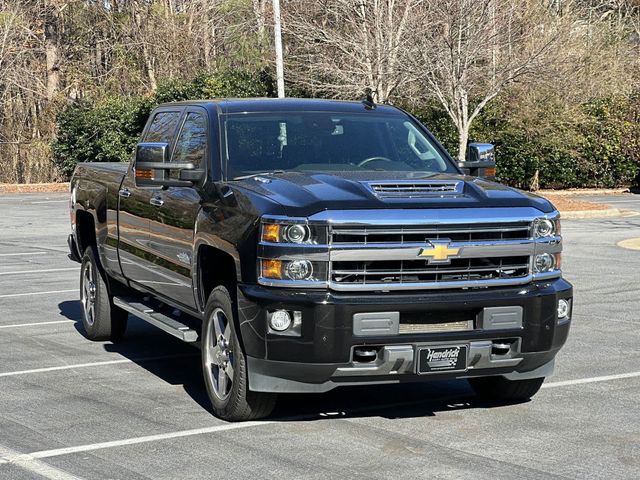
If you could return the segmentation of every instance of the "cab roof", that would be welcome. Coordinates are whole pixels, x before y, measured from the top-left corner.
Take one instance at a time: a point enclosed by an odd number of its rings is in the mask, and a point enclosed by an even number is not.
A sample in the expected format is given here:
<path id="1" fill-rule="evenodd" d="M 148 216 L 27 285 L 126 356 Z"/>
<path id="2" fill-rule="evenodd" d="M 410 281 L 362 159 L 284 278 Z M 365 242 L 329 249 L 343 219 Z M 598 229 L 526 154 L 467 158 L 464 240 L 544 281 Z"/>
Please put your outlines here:
<path id="1" fill-rule="evenodd" d="M 375 112 L 387 115 L 406 115 L 400 109 L 387 105 L 378 105 L 373 109 L 366 106 L 363 102 L 319 99 L 293 98 L 231 98 L 227 99 L 196 100 L 166 103 L 159 106 L 164 107 L 175 105 L 186 106 L 190 105 L 203 107 L 209 110 L 216 110 L 222 114 L 247 113 L 270 112 L 279 112 L 322 111 L 352 113 Z"/>

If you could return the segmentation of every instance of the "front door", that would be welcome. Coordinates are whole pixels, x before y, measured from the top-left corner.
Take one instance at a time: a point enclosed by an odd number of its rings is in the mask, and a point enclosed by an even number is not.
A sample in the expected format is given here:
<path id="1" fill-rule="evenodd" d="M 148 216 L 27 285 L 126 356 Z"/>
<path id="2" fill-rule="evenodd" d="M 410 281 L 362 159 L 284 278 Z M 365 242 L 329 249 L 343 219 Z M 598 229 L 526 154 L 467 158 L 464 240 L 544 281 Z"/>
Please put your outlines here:
<path id="1" fill-rule="evenodd" d="M 155 276 L 151 252 L 149 246 L 151 216 L 155 213 L 155 208 L 152 204 L 154 198 L 160 189 L 156 187 L 138 186 L 135 180 L 135 168 L 132 163 L 118 193 L 119 197 L 119 210 L 118 217 L 119 233 L 118 250 L 121 267 L 125 278 L 140 285 L 147 289 L 152 289 Z M 168 108 L 158 110 L 147 124 L 142 136 L 142 142 L 154 142 L 171 143 L 179 124 L 182 113 L 182 108 Z"/>
<path id="2" fill-rule="evenodd" d="M 192 280 L 193 244 L 196 219 L 201 207 L 201 184 L 191 187 L 169 187 L 155 192 L 155 211 L 151 218 L 149 246 L 154 256 L 154 271 L 155 275 L 154 288 L 157 292 L 186 306 L 195 308 L 195 298 Z M 180 132 L 177 137 L 171 158 L 171 163 L 192 163 L 198 168 L 207 169 L 206 159 L 209 152 L 209 130 L 206 110 L 196 107 L 189 107 L 184 115 Z M 169 177 L 178 181 L 179 177 L 178 170 L 170 170 Z"/>

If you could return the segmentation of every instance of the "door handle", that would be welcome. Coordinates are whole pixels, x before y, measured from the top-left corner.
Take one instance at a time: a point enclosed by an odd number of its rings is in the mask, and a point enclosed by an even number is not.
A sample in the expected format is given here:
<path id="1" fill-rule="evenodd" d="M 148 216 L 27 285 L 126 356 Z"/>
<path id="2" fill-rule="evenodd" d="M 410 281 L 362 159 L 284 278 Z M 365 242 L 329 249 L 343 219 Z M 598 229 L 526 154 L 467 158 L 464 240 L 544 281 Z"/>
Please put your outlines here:
<path id="1" fill-rule="evenodd" d="M 131 192 L 127 189 L 129 188 L 122 188 L 124 189 L 120 189 L 118 193 L 120 197 L 124 198 L 128 198 L 131 196 Z"/>
<path id="2" fill-rule="evenodd" d="M 159 197 L 152 197 L 149 201 L 150 204 L 156 206 L 156 207 L 160 207 L 164 205 L 165 202 Z"/>

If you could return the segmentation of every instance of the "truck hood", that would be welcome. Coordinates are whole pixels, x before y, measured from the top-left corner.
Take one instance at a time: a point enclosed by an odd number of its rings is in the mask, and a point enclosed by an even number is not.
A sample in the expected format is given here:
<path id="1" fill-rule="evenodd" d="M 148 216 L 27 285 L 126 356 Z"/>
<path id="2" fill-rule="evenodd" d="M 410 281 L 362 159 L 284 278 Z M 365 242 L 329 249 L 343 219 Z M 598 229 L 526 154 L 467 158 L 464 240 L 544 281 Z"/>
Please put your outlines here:
<path id="1" fill-rule="evenodd" d="M 309 216 L 320 211 L 327 210 L 410 208 L 425 208 L 430 209 L 449 208 L 534 207 L 547 214 L 554 210 L 553 205 L 544 198 L 497 183 L 469 176 L 446 174 L 437 174 L 416 178 L 412 173 L 384 172 L 364 172 L 310 173 L 288 172 L 254 177 L 232 182 L 236 188 L 246 189 L 281 205 L 288 216 Z M 399 195 L 395 193 L 391 196 L 374 192 L 372 184 L 394 185 L 394 182 L 423 185 L 443 182 L 457 185 L 457 191 L 430 194 L 426 196 Z"/>

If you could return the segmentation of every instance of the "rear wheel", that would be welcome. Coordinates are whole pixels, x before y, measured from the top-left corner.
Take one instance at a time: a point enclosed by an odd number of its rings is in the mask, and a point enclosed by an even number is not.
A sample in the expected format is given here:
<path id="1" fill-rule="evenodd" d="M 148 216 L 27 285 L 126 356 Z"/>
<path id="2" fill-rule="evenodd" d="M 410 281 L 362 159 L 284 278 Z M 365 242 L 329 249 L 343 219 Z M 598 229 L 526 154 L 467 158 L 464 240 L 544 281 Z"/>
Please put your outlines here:
<path id="1" fill-rule="evenodd" d="M 213 290 L 208 300 L 205 319 L 203 323 L 201 343 L 202 353 L 202 362 L 205 384 L 215 415 L 227 421 L 241 421 L 261 418 L 269 415 L 275 406 L 276 394 L 253 392 L 248 389 L 246 360 L 235 328 L 233 304 L 228 290 L 221 286 Z"/>
<path id="2" fill-rule="evenodd" d="M 94 247 L 89 247 L 85 250 L 82 260 L 80 280 L 80 299 L 82 307 L 82 321 L 87 337 L 92 340 L 109 340 L 116 341 L 124 335 L 127 323 L 127 312 L 114 305 L 106 283 L 106 274 L 99 265 Z"/>
<path id="3" fill-rule="evenodd" d="M 539 378 L 520 380 L 509 380 L 500 376 L 482 377 L 469 379 L 470 384 L 478 396 L 484 400 L 499 401 L 520 401 L 527 400 L 534 396 L 540 389 L 545 379 Z"/>

